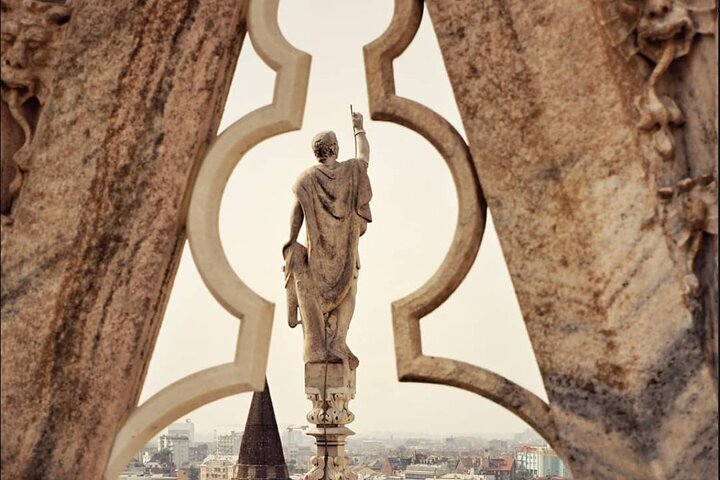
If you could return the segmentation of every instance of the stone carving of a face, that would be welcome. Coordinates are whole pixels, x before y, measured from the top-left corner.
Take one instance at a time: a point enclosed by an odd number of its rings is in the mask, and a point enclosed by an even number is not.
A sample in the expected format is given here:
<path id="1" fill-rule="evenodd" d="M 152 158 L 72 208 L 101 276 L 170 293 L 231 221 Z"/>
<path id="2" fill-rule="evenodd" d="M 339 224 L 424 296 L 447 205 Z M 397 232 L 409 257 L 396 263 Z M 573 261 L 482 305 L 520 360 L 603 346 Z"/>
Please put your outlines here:
<path id="1" fill-rule="evenodd" d="M 674 58 L 686 55 L 690 50 L 695 33 L 712 33 L 714 26 L 714 6 L 707 0 L 625 0 L 599 1 L 603 4 L 604 17 L 603 24 L 616 45 L 626 57 L 630 57 L 638 53 L 658 64 L 669 41 L 672 41 L 674 49 Z"/>
<path id="2" fill-rule="evenodd" d="M 3 122 L 16 123 L 9 126 L 3 141 L 11 136 L 9 132 L 20 129 L 22 138 L 12 134 L 15 140 L 4 143 L 1 165 L 2 177 L 0 184 L 0 211 L 4 224 L 9 223 L 12 206 L 22 184 L 23 172 L 28 169 L 27 160 L 28 146 L 32 140 L 40 110 L 46 101 L 58 54 L 57 44 L 59 33 L 70 18 L 70 6 L 64 2 L 28 0 L 0 0 L 2 17 L 0 23 L 1 32 L 0 69 L 0 94 L 3 104 Z M 6 110 L 10 116 L 5 116 Z"/>
<path id="3" fill-rule="evenodd" d="M 23 101 L 33 96 L 37 97 L 41 105 L 44 103 L 53 65 L 57 55 L 54 43 L 55 36 L 60 29 L 69 19 L 69 7 L 61 4 L 28 0 L 2 0 L 2 50 L 1 57 L 2 65 L 1 74 L 3 98 L 16 94 L 18 101 Z"/>
<path id="4" fill-rule="evenodd" d="M 658 82 L 668 70 L 674 59 L 687 55 L 691 48 L 696 34 L 713 33 L 715 20 L 714 1 L 710 0 L 595 0 L 599 8 L 599 19 L 614 47 L 627 59 L 645 59 L 630 64 L 641 67 L 646 78 L 642 93 L 636 97 L 634 102 L 639 115 L 638 128 L 649 133 L 654 151 L 662 160 L 669 161 L 674 158 L 676 145 L 673 130 L 684 123 L 684 117 L 680 108 L 670 96 L 660 94 L 655 90 Z M 652 72 L 648 72 L 644 66 L 651 63 Z"/>
<path id="5" fill-rule="evenodd" d="M 686 55 L 689 51 L 695 31 L 694 25 L 687 8 L 674 0 L 619 0 L 621 10 L 628 19 L 636 24 L 637 34 L 637 47 L 640 53 L 657 63 L 662 55 L 666 41 L 671 40 L 675 43 L 676 49 L 675 53 L 676 57 Z"/>

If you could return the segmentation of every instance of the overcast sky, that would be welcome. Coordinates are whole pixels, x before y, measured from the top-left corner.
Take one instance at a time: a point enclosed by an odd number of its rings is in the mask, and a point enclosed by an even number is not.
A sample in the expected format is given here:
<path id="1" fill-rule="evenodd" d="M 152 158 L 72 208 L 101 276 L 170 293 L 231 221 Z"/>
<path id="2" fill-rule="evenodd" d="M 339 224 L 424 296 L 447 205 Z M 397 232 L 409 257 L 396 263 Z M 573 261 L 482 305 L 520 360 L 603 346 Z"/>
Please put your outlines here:
<path id="1" fill-rule="evenodd" d="M 227 184 L 221 212 L 221 233 L 226 253 L 237 273 L 249 286 L 276 305 L 267 375 L 279 424 L 306 424 L 305 415 L 311 407 L 303 392 L 302 330 L 287 327 L 281 249 L 288 236 L 293 184 L 298 174 L 314 162 L 309 140 L 317 131 L 334 129 L 340 142 L 340 160 L 354 155 L 349 103 L 366 116 L 366 129 L 371 147 L 370 176 L 374 194 L 371 204 L 373 219 L 360 243 L 361 264 L 356 309 L 347 339 L 350 347 L 359 358 L 356 399 L 349 404 L 357 419 L 349 426 L 359 434 L 387 433 L 470 434 L 522 432 L 527 426 L 514 415 L 480 396 L 450 387 L 397 382 L 390 304 L 418 288 L 432 275 L 446 254 L 455 226 L 458 205 L 450 174 L 438 152 L 418 134 L 394 124 L 370 121 L 361 47 L 383 33 L 392 15 L 392 0 L 352 1 L 281 1 L 280 26 L 288 41 L 313 56 L 310 83 L 303 129 L 262 142 L 244 157 Z M 545 399 L 542 382 L 493 225 L 489 222 L 477 260 L 465 281 L 447 303 L 422 321 L 424 353 L 469 361 L 507 377 Z M 206 367 L 232 360 L 239 322 L 220 307 L 204 287 L 186 247 L 148 373 L 141 402 L 176 379 Z M 426 13 L 415 41 L 395 63 L 397 93 L 425 104 L 442 115 L 465 135 L 430 20 Z M 246 36 L 220 130 L 250 111 L 271 102 L 274 73 L 258 58 Z M 246 393 L 217 401 L 185 416 L 193 420 L 200 435 L 237 429 L 244 423 L 252 394 Z"/>

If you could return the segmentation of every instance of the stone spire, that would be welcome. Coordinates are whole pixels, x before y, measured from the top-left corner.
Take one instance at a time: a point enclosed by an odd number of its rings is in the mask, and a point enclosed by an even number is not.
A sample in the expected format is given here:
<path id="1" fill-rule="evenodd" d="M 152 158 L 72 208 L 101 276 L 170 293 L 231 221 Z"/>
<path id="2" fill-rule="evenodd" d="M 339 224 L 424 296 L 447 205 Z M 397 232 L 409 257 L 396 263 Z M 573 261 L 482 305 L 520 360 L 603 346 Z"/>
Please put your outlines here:
<path id="1" fill-rule="evenodd" d="M 288 470 L 285 461 L 268 384 L 266 379 L 265 388 L 262 392 L 254 393 L 247 419 L 239 453 L 238 463 L 235 468 L 234 480 L 289 480 Z"/>

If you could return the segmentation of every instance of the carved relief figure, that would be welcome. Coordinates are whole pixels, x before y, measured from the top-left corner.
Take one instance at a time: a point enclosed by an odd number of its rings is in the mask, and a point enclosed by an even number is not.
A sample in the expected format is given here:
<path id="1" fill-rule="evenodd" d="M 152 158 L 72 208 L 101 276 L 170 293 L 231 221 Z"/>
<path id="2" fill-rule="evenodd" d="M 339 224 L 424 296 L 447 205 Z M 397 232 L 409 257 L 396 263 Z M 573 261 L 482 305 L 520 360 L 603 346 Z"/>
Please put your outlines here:
<path id="1" fill-rule="evenodd" d="M 290 238 L 283 248 L 288 306 L 288 320 L 291 327 L 302 324 L 304 336 L 304 362 L 341 361 L 351 369 L 357 368 L 359 361 L 346 345 L 346 336 L 354 310 L 359 266 L 358 249 L 359 237 L 363 235 L 371 218 L 369 204 L 372 194 L 367 172 L 369 157 L 369 145 L 364 132 L 362 115 L 354 113 L 352 118 L 358 150 L 358 157 L 338 163 L 338 144 L 335 134 L 331 131 L 320 133 L 313 138 L 312 147 L 318 163 L 300 175 L 293 189 L 297 200 L 292 212 Z M 297 237 L 304 220 L 307 233 L 307 247 L 297 243 Z M 299 323 L 297 313 L 299 309 L 301 319 Z"/>
<path id="2" fill-rule="evenodd" d="M 667 222 L 666 225 L 679 253 L 678 261 L 682 263 L 685 273 L 683 280 L 685 289 L 683 293 L 688 305 L 694 307 L 699 289 L 699 281 L 694 272 L 695 259 L 699 251 L 704 234 L 718 235 L 718 209 L 716 193 L 716 183 L 711 175 L 693 179 L 687 178 L 681 181 L 674 187 L 660 189 L 658 193 L 665 204 Z"/>
<path id="3" fill-rule="evenodd" d="M 32 140 L 39 113 L 47 98 L 57 56 L 57 41 L 62 28 L 70 19 L 70 6 L 66 3 L 29 0 L 1 0 L 2 17 L 1 81 L 2 115 L 3 123 L 13 123 L 13 125 L 4 125 L 3 129 L 18 129 L 21 133 L 21 143 L 11 141 L 3 134 L 1 211 L 5 224 L 9 221 L 12 205 L 22 183 L 22 175 L 28 168 L 26 161 L 27 147 Z"/>
<path id="4" fill-rule="evenodd" d="M 675 141 L 671 127 L 681 126 L 684 121 L 683 114 L 672 98 L 657 93 L 656 88 L 659 80 L 668 69 L 673 60 L 688 54 L 691 48 L 693 39 L 696 34 L 710 34 L 714 32 L 715 0 L 597 0 L 601 8 L 602 23 L 614 46 L 628 59 L 640 55 L 654 64 L 653 71 L 649 76 L 642 93 L 634 101 L 640 117 L 638 128 L 652 132 L 653 146 L 658 155 L 665 160 L 670 160 L 674 157 Z"/>

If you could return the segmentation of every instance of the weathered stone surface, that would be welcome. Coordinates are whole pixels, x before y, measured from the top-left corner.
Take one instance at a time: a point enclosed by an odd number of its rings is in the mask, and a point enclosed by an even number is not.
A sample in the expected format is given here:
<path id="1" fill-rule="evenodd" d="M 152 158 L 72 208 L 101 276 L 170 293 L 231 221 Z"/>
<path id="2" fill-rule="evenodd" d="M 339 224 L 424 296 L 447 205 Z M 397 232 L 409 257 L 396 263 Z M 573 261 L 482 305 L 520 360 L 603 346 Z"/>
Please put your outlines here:
<path id="1" fill-rule="evenodd" d="M 140 4 L 124 1 L 107 4 L 88 2 L 78 4 L 69 23 L 51 97 L 45 107 L 29 152 L 29 172 L 13 211 L 14 225 L 2 229 L 2 478 L 101 478 L 117 430 L 137 401 L 183 245 L 187 193 L 199 160 L 215 135 L 245 29 L 246 2 L 217 0 L 202 2 L 173 0 Z"/>
<path id="2" fill-rule="evenodd" d="M 712 362 L 705 354 L 703 344 L 709 329 L 698 318 L 715 311 L 695 311 L 683 300 L 685 265 L 677 261 L 663 226 L 656 181 L 673 169 L 652 170 L 644 151 L 633 99 L 639 95 L 645 80 L 644 74 L 616 58 L 591 2 L 496 0 L 456 2 L 448 9 L 443 1 L 427 1 L 481 181 L 544 380 L 558 435 L 552 442 L 579 479 L 641 479 L 716 478 L 718 457 L 716 380 Z M 706 87 L 716 66 L 703 49 L 673 64 L 674 77 L 695 79 L 675 85 L 677 103 L 688 118 L 676 147 L 692 157 L 700 150 L 712 151 L 717 137 L 713 110 L 717 98 Z M 702 258 L 707 272 L 700 275 L 706 295 L 716 295 L 718 279 L 709 276 L 718 263 L 707 251 Z M 690 162 L 692 177 L 716 173 L 704 157 Z"/>

